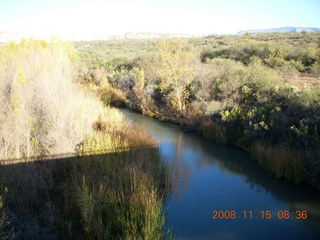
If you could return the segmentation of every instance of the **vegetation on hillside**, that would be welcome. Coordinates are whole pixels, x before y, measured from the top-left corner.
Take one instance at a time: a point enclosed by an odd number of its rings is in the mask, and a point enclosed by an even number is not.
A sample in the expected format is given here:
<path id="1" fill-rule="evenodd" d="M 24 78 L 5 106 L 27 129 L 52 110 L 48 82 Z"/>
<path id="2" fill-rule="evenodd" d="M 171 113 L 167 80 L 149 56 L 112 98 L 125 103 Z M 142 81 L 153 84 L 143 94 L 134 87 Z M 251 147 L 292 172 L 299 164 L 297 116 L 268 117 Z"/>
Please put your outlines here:
<path id="1" fill-rule="evenodd" d="M 319 72 L 320 54 L 319 50 L 320 42 L 319 34 L 297 33 L 295 34 L 267 34 L 235 36 L 211 36 L 197 39 L 171 40 L 160 40 L 146 53 L 133 58 L 112 60 L 100 58 L 87 68 L 93 71 L 103 72 L 100 78 L 82 78 L 85 85 L 93 85 L 105 91 L 114 93 L 113 99 L 107 103 L 121 102 L 131 108 L 159 119 L 177 122 L 187 128 L 197 130 L 204 135 L 217 141 L 237 146 L 253 153 L 260 163 L 279 177 L 298 182 L 308 182 L 319 186 L 320 180 L 319 170 L 320 162 L 319 152 L 320 138 L 320 88 L 319 84 L 307 84 L 302 88 L 291 80 L 302 75 L 318 82 Z"/>

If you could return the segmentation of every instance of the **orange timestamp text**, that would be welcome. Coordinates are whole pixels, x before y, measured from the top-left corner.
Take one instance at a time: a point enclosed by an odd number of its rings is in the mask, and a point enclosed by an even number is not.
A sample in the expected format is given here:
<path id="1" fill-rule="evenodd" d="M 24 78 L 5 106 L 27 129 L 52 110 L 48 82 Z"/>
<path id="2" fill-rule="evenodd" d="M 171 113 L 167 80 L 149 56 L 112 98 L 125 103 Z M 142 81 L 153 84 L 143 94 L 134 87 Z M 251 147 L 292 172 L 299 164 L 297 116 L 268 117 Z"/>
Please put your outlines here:
<path id="1" fill-rule="evenodd" d="M 274 211 L 268 210 L 257 210 L 259 211 L 245 210 L 240 211 L 232 210 L 213 210 L 211 219 L 216 220 L 229 219 L 233 220 L 238 219 L 268 219 L 266 220 L 273 219 L 287 220 L 289 219 L 304 220 L 308 218 L 308 212 L 305 210 L 278 210 Z"/>

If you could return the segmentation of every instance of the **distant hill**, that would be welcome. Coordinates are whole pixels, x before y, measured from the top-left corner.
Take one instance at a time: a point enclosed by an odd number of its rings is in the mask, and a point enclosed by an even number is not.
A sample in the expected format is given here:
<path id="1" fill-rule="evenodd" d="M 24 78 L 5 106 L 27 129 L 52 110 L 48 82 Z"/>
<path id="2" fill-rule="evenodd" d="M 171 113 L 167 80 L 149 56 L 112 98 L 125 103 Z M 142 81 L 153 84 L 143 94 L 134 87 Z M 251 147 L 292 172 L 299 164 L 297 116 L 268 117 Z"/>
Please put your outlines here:
<path id="1" fill-rule="evenodd" d="M 131 33 L 126 33 L 119 35 L 115 35 L 111 36 L 106 35 L 103 37 L 100 36 L 92 37 L 89 36 L 78 39 L 79 38 L 73 39 L 67 39 L 72 41 L 89 40 L 111 40 L 132 39 L 147 39 L 168 38 L 184 38 L 193 37 L 197 35 L 181 34 L 177 34 L 173 33 L 173 34 L 162 33 L 142 32 L 138 32 L 134 33 L 130 32 Z M 0 43 L 8 42 L 9 41 L 13 41 L 17 42 L 18 41 L 22 38 L 28 38 L 43 39 L 43 37 L 39 37 L 33 36 L 29 34 L 4 31 L 0 31 Z M 44 38 L 47 39 L 51 39 L 48 37 Z"/>
<path id="2" fill-rule="evenodd" d="M 255 34 L 260 33 L 275 33 L 273 32 L 281 33 L 298 32 L 313 32 L 320 33 L 320 28 L 315 28 L 297 27 L 283 27 L 279 28 L 261 29 L 247 30 L 241 31 L 237 33 L 237 35 L 241 35 L 247 33 L 251 33 Z"/>
<path id="3" fill-rule="evenodd" d="M 142 32 L 138 32 L 136 33 L 126 33 L 121 35 L 113 36 L 112 36 L 107 39 L 147 39 L 166 38 L 180 38 L 178 37 L 184 38 L 193 37 L 193 35 L 185 34 L 172 34 L 160 33 Z"/>

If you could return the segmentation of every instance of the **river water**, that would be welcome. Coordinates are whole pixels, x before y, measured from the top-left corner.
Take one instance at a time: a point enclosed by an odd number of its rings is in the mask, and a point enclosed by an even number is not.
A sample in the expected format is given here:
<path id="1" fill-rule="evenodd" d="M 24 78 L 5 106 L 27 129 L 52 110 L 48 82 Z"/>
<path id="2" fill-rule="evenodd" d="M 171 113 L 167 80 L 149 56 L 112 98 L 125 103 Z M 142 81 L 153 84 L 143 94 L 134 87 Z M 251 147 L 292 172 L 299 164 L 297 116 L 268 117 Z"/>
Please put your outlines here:
<path id="1" fill-rule="evenodd" d="M 142 127 L 159 142 L 161 159 L 168 164 L 172 189 L 166 200 L 167 224 L 176 239 L 185 239 L 246 240 L 255 239 L 259 240 L 292 239 L 320 239 L 320 192 L 310 187 L 293 184 L 277 179 L 259 166 L 246 152 L 210 141 L 194 133 L 186 133 L 177 126 L 169 123 L 163 123 L 148 117 L 137 114 L 125 109 L 120 109 L 134 125 Z M 284 211 L 289 211 L 289 217 Z M 270 211 L 271 216 L 265 211 Z M 218 211 L 216 215 L 213 211 Z M 230 216 L 230 211 L 234 211 Z"/>

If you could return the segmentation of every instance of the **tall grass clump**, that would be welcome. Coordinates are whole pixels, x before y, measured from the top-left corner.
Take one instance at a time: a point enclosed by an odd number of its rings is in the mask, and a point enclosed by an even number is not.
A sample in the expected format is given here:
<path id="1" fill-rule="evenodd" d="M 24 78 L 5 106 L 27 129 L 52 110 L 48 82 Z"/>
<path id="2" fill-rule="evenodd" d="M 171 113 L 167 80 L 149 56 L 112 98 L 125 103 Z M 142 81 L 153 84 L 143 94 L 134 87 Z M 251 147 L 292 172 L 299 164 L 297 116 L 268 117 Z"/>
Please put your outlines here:
<path id="1" fill-rule="evenodd" d="M 209 139 L 212 139 L 218 142 L 227 144 L 226 128 L 225 127 L 220 125 L 216 122 L 213 121 L 209 119 L 207 119 L 202 121 L 198 129 L 203 136 Z"/>
<path id="2" fill-rule="evenodd" d="M 71 177 L 71 190 L 66 191 L 67 206 L 75 206 L 75 212 L 80 213 L 74 217 L 69 209 L 65 208 L 65 213 L 69 223 L 71 235 L 82 232 L 86 239 L 163 239 L 166 235 L 164 229 L 165 218 L 163 206 L 164 197 L 167 190 L 166 170 L 160 161 L 154 140 L 142 129 L 133 128 L 117 110 L 108 107 L 108 112 L 100 117 L 93 125 L 94 133 L 90 135 L 80 144 L 78 148 L 80 155 L 86 155 L 91 152 L 101 152 L 107 147 L 112 154 L 106 157 L 89 155 L 86 159 L 72 164 Z"/>
<path id="3" fill-rule="evenodd" d="M 155 147 L 157 143 L 149 136 L 145 130 L 131 126 L 127 121 L 124 116 L 119 110 L 112 108 L 106 107 L 104 113 L 99 116 L 98 120 L 93 123 L 93 130 L 82 142 L 77 145 L 77 150 L 79 154 L 84 155 L 90 153 L 107 151 L 108 152 L 116 152 L 120 151 L 133 149 Z"/>
<path id="4" fill-rule="evenodd" d="M 53 39 L 49 42 L 32 40 L 22 40 L 19 44 L 11 43 L 0 47 L 0 159 L 26 157 L 60 153 L 73 152 L 75 145 L 82 141 L 90 129 L 93 122 L 97 119 L 101 109 L 99 102 L 83 94 L 74 82 L 76 74 L 77 54 L 71 44 Z"/>
<path id="5" fill-rule="evenodd" d="M 13 165 L 0 165 L 0 183 L 8 186 L 9 191 L 5 193 L 5 205 L 10 214 L 10 221 L 13 225 L 17 239 L 154 239 L 162 239 L 170 237 L 164 228 L 165 219 L 164 200 L 168 190 L 167 173 L 166 166 L 161 163 L 155 143 L 143 130 L 134 128 L 127 123 L 123 115 L 116 109 L 106 108 L 105 113 L 92 125 L 93 129 L 78 146 L 79 156 L 75 156 L 69 159 L 55 159 L 30 162 Z"/>
<path id="6" fill-rule="evenodd" d="M 78 207 L 80 214 L 80 228 L 86 239 L 163 239 L 166 234 L 163 228 L 165 221 L 163 205 L 165 190 L 163 186 L 164 169 L 160 164 L 153 149 L 147 150 L 139 150 L 129 153 L 119 153 L 112 156 L 107 159 L 100 158 L 90 159 L 94 162 L 87 163 L 75 164 L 72 175 L 73 177 L 73 185 L 76 190 L 71 198 L 72 205 Z M 74 230 L 78 231 L 76 227 L 79 223 L 79 219 L 70 217 L 71 226 L 75 226 Z"/>
<path id="7" fill-rule="evenodd" d="M 6 240 L 10 239 L 11 230 L 10 227 L 10 222 L 9 222 L 7 217 L 4 211 L 3 197 L 4 196 L 0 195 L 0 239 L 2 240 Z"/>
<path id="8" fill-rule="evenodd" d="M 305 159 L 298 153 L 291 149 L 286 148 L 282 147 L 269 147 L 265 145 L 258 141 L 253 144 L 251 151 L 253 155 L 263 167 L 269 170 L 277 176 L 277 177 L 286 179 L 294 182 L 299 183 L 305 182 L 306 178 L 305 173 Z"/>

